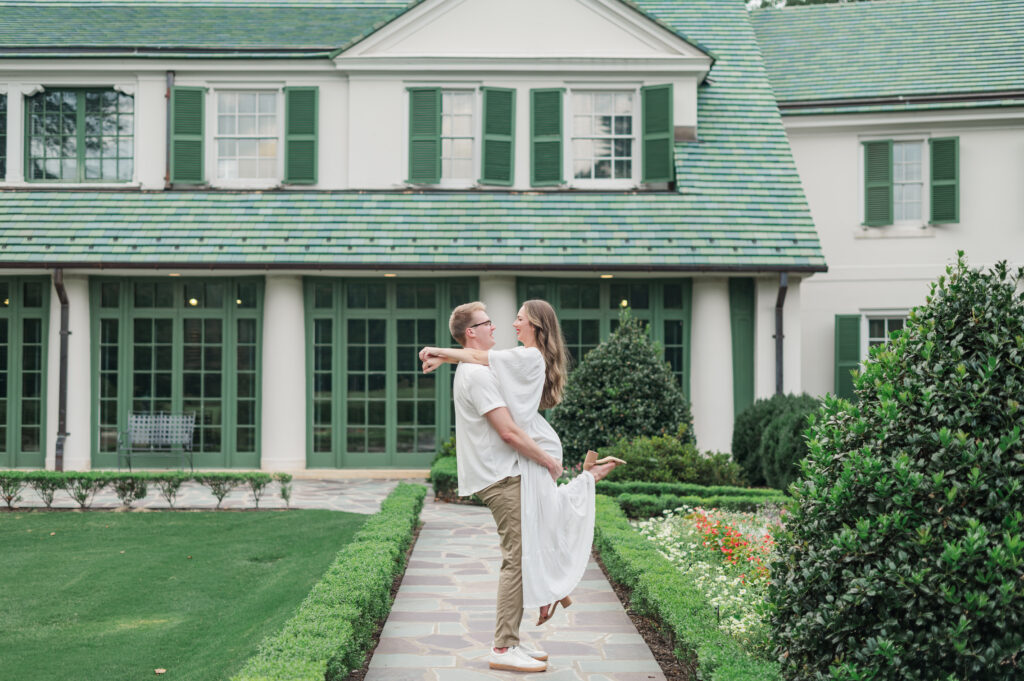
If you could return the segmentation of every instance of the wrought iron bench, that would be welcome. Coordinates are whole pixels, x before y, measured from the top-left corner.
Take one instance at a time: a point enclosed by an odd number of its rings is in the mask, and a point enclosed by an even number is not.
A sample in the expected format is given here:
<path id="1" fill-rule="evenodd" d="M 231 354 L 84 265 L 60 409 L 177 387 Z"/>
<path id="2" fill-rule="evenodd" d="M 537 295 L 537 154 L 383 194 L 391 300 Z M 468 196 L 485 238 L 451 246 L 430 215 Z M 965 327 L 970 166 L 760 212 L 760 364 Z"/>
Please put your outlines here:
<path id="1" fill-rule="evenodd" d="M 132 456 L 139 454 L 165 454 L 176 453 L 189 462 L 190 470 L 194 470 L 193 463 L 192 448 L 195 419 L 195 413 L 176 413 L 157 412 L 153 413 L 133 413 L 129 415 L 128 428 L 118 435 L 118 465 L 120 469 L 122 455 L 126 461 L 129 469 L 132 470 Z"/>

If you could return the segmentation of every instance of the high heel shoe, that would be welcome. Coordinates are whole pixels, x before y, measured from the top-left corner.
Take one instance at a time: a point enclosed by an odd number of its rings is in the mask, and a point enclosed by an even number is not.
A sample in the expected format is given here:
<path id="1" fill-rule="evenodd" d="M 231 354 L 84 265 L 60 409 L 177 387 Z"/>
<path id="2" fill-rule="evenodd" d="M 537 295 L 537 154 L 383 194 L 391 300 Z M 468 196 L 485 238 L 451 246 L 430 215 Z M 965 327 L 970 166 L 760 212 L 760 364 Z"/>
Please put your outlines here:
<path id="1" fill-rule="evenodd" d="M 590 471 L 595 465 L 599 465 L 607 463 L 614 463 L 616 466 L 626 464 L 627 462 L 619 458 L 613 456 L 609 456 L 599 459 L 598 458 L 598 453 L 592 450 L 589 450 L 586 455 L 583 465 L 583 471 Z"/>
<path id="2" fill-rule="evenodd" d="M 571 597 L 567 596 L 554 602 L 548 606 L 548 611 L 546 616 L 539 616 L 536 626 L 542 625 L 553 617 L 558 604 L 562 604 L 563 608 L 568 608 L 572 603 Z"/>

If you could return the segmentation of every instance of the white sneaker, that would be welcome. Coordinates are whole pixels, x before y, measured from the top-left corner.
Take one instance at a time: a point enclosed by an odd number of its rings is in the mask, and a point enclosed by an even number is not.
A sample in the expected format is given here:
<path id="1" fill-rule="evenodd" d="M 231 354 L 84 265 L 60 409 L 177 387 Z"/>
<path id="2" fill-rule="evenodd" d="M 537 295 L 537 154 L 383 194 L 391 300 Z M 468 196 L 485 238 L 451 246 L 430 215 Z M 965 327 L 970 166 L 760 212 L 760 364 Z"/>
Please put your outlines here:
<path id="1" fill-rule="evenodd" d="M 542 650 L 536 649 L 532 649 L 524 645 L 520 645 L 519 648 L 524 654 L 536 660 L 543 661 L 548 661 L 548 654 Z"/>
<path id="2" fill-rule="evenodd" d="M 526 672 L 537 672 L 546 670 L 546 663 L 529 656 L 518 646 L 507 647 L 506 653 L 498 653 L 492 648 L 488 659 L 490 669 Z"/>

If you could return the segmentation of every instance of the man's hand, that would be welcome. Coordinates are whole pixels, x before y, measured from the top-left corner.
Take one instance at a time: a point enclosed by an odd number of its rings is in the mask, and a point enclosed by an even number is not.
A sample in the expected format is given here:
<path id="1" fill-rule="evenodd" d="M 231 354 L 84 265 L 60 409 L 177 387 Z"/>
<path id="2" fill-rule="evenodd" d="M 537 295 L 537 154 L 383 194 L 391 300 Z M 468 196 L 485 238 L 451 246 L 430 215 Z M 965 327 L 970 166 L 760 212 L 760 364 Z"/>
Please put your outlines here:
<path id="1" fill-rule="evenodd" d="M 547 468 L 550 475 L 555 483 L 561 477 L 563 470 L 562 464 L 556 460 L 552 458 Z"/>
<path id="2" fill-rule="evenodd" d="M 439 357 L 427 357 L 422 363 L 422 367 L 423 373 L 428 374 L 434 371 L 444 363 L 443 359 Z"/>

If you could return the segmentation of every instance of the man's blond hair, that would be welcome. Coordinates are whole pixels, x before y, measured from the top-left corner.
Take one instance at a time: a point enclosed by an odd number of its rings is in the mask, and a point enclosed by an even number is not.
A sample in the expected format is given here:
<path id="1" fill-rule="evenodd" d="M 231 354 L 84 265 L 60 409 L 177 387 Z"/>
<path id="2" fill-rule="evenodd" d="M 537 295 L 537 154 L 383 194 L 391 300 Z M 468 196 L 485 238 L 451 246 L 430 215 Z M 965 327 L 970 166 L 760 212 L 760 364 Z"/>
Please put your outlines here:
<path id="1" fill-rule="evenodd" d="M 473 313 L 486 310 L 485 304 L 479 301 L 475 301 L 458 306 L 454 309 L 450 317 L 449 324 L 449 329 L 452 336 L 460 345 L 464 346 L 466 340 L 465 336 L 467 328 L 472 324 Z"/>

